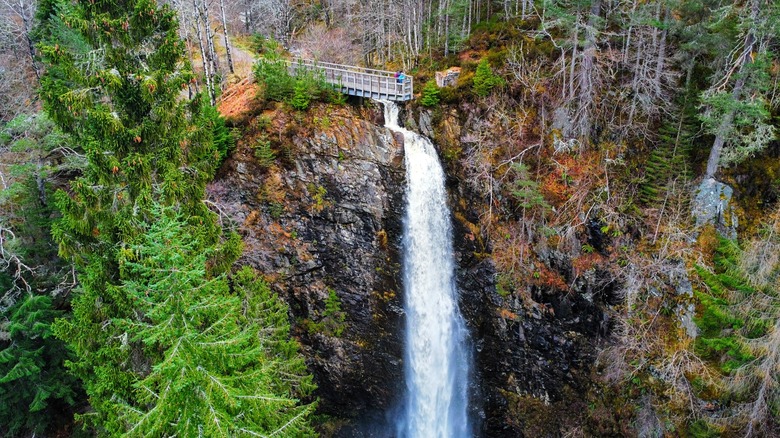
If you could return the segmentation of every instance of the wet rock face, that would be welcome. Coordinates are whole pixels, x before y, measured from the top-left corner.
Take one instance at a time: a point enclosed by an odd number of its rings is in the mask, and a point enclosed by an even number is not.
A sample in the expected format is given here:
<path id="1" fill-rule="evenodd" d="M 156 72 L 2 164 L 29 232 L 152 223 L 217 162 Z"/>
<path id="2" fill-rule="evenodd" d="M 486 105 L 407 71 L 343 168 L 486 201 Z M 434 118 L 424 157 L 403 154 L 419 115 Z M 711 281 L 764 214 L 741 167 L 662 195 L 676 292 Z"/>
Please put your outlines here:
<path id="1" fill-rule="evenodd" d="M 351 420 L 337 436 L 392 436 L 387 417 L 403 395 L 403 312 L 400 249 L 404 203 L 403 141 L 381 126 L 381 111 L 358 115 L 353 107 L 316 113 L 317 108 L 303 120 L 290 121 L 277 113 L 263 136 L 273 141 L 278 158 L 270 169 L 254 156 L 258 135 L 247 134 L 223 168 L 220 177 L 209 189 L 210 199 L 219 205 L 224 220 L 236 222 L 246 245 L 240 264 L 250 264 L 267 275 L 275 290 L 290 303 L 294 334 L 300 339 L 319 388 L 320 409 L 323 413 Z M 470 409 L 477 436 L 503 437 L 536 436 L 516 407 L 536 403 L 541 411 L 572 398 L 583 397 L 598 341 L 610 328 L 604 308 L 613 303 L 616 287 L 608 274 L 595 268 L 572 279 L 572 255 L 537 247 L 535 256 L 572 286 L 569 292 L 533 285 L 528 299 L 497 294 L 490 244 L 477 225 L 483 199 L 470 191 L 456 163 L 446 167 L 452 214 L 457 287 L 474 354 Z M 435 139 L 438 146 L 460 145 L 461 125 L 450 113 Z M 593 231 L 588 239 L 600 253 L 604 237 Z M 430 120 L 423 116 L 419 129 L 430 130 Z M 553 435 L 558 422 L 550 421 Z M 334 295 L 341 309 L 334 310 Z"/>
<path id="2" fill-rule="evenodd" d="M 303 344 L 309 367 L 314 373 L 322 412 L 340 417 L 379 418 L 396 403 L 403 383 L 402 348 L 402 310 L 399 261 L 403 208 L 403 145 L 386 129 L 360 117 L 351 108 L 342 108 L 323 116 L 328 120 L 305 131 L 287 132 L 284 125 L 300 125 L 275 118 L 269 131 L 285 132 L 287 145 L 274 145 L 274 150 L 289 151 L 268 169 L 254 157 L 253 146 L 258 140 L 245 137 L 222 169 L 221 176 L 209 189 L 210 199 L 220 206 L 224 214 L 237 223 L 245 243 L 244 255 L 239 263 L 250 264 L 268 276 L 271 284 L 290 303 L 294 332 Z"/>
<path id="3" fill-rule="evenodd" d="M 480 436 L 499 437 L 521 437 L 527 422 L 511 408 L 517 397 L 537 400 L 542 407 L 560 402 L 569 403 L 578 400 L 566 400 L 573 391 L 580 396 L 584 395 L 590 368 L 596 357 L 596 342 L 609 332 L 609 320 L 603 308 L 615 299 L 615 287 L 609 274 L 596 270 L 576 280 L 573 294 L 532 286 L 532 302 L 523 302 L 515 297 L 502 297 L 496 292 L 494 267 L 490 257 L 472 233 L 473 228 L 463 224 L 463 217 L 468 217 L 468 212 L 457 212 L 455 216 L 462 219 L 455 222 L 455 238 L 458 284 L 461 295 L 460 306 L 469 327 L 474 353 L 474 374 L 472 396 L 472 413 Z M 567 254 L 542 249 L 540 256 L 548 258 L 548 263 L 563 272 L 569 272 L 571 267 Z M 561 423 L 547 425 L 554 431 Z"/>
<path id="4" fill-rule="evenodd" d="M 550 286 L 535 285 L 529 281 L 527 298 L 514 293 L 502 297 L 496 290 L 496 270 L 492 261 L 492 250 L 486 236 L 479 234 L 479 214 L 485 201 L 471 190 L 459 166 L 448 162 L 449 191 L 453 208 L 454 240 L 461 311 L 466 319 L 474 352 L 474 370 L 471 408 L 478 436 L 495 437 L 515 437 L 558 436 L 568 417 L 574 418 L 586 410 L 585 395 L 591 384 L 591 368 L 596 359 L 599 346 L 608 335 L 611 327 L 608 309 L 619 302 L 619 286 L 608 271 L 597 266 L 574 276 L 573 260 L 576 255 L 539 245 L 535 246 L 533 257 L 562 278 L 569 289 L 563 290 Z M 594 221 L 583 241 L 592 245 L 598 253 L 606 252 L 607 243 L 598 223 Z M 437 143 L 457 142 L 462 131 L 448 132 L 448 126 L 458 126 L 458 122 L 445 116 Z M 459 129 L 468 130 L 467 124 Z"/>

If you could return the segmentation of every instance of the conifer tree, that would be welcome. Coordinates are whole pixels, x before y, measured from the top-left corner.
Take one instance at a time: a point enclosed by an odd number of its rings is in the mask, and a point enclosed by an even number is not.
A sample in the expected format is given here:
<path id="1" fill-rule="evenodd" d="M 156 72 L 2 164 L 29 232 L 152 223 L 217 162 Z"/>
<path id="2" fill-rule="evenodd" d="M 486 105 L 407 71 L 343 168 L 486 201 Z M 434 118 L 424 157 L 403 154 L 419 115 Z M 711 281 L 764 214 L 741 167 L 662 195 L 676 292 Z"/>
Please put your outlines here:
<path id="1" fill-rule="evenodd" d="M 438 105 L 440 101 L 440 91 L 434 79 L 426 82 L 426 83 L 422 91 L 422 96 L 420 100 L 420 104 L 426 107 L 434 107 Z"/>
<path id="2" fill-rule="evenodd" d="M 71 183 L 70 192 L 58 191 L 55 201 L 62 216 L 52 227 L 52 233 L 59 246 L 61 255 L 77 262 L 81 290 L 73 296 L 73 319 L 59 321 L 54 328 L 56 335 L 70 344 L 78 357 L 71 365 L 73 372 L 81 378 L 96 414 L 87 416 L 102 429 L 117 432 L 124 426 L 111 400 L 132 398 L 132 384 L 138 379 L 136 370 L 149 364 L 139 354 L 139 347 L 128 342 L 126 334 L 112 321 L 135 314 L 132 301 L 119 288 L 118 252 L 122 245 L 140 233 L 155 199 L 167 205 L 179 205 L 193 222 L 203 224 L 202 233 L 216 239 L 218 231 L 210 213 L 201 201 L 205 184 L 218 157 L 209 139 L 210 131 L 201 127 L 204 122 L 199 101 L 186 102 L 179 99 L 180 91 L 193 76 L 183 59 L 183 47 L 178 38 L 175 13 L 166 6 L 158 7 L 153 0 L 132 0 L 118 5 L 112 2 L 76 1 L 57 5 L 60 15 L 50 24 L 51 38 L 40 45 L 47 70 L 42 79 L 41 93 L 46 111 L 62 131 L 84 149 L 89 162 L 83 174 Z"/>
<path id="3" fill-rule="evenodd" d="M 204 112 L 201 99 L 182 100 L 181 91 L 193 77 L 179 41 L 175 13 L 166 6 L 159 7 L 153 0 L 131 0 L 119 4 L 103 1 L 77 1 L 56 5 L 59 15 L 51 19 L 49 38 L 40 45 L 47 68 L 41 91 L 45 109 L 58 126 L 83 148 L 89 162 L 81 176 L 72 181 L 69 192 L 59 191 L 55 198 L 62 217 L 51 227 L 61 255 L 76 261 L 80 286 L 72 299 L 73 316 L 56 321 L 53 332 L 71 346 L 77 358 L 70 363 L 71 370 L 83 381 L 93 411 L 79 417 L 100 432 L 113 436 L 126 433 L 149 405 L 142 387 L 180 387 L 190 385 L 189 376 L 167 373 L 161 352 L 147 347 L 153 343 L 163 350 L 174 333 L 167 333 L 164 314 L 180 322 L 190 316 L 188 306 L 143 306 L 130 284 L 144 284 L 143 274 L 122 267 L 131 257 L 129 252 L 158 217 L 154 205 L 172 206 L 190 226 L 191 239 L 210 255 L 208 273 L 195 278 L 205 284 L 179 284 L 183 287 L 214 289 L 206 278 L 217 277 L 228 270 L 240 250 L 240 239 L 232 234 L 220 245 L 221 233 L 214 216 L 203 204 L 204 188 L 220 158 L 212 140 L 216 118 Z M 249 409 L 257 407 L 242 398 L 243 385 L 233 382 L 240 389 L 225 395 L 213 408 L 226 410 L 220 418 L 236 417 L 235 424 L 259 433 Z M 188 357 L 194 370 L 213 365 L 228 379 L 251 367 L 249 356 L 261 353 L 255 343 L 245 357 L 221 363 L 205 353 Z M 151 430 L 158 431 L 194 412 L 176 398 L 159 401 L 154 407 L 155 423 Z M 210 335 L 235 345 L 243 345 L 256 324 L 248 324 L 244 330 L 235 333 L 236 322 L 226 325 L 212 321 Z M 275 406 L 259 411 L 267 419 L 276 415 Z M 173 297 L 188 293 L 188 289 L 166 291 Z M 173 254 L 165 262 L 174 263 L 187 260 Z M 224 279 L 214 292 L 225 293 Z M 224 305 L 236 306 L 234 297 Z M 308 408 L 299 411 L 303 420 Z"/>
<path id="4" fill-rule="evenodd" d="M 56 255 L 56 247 L 49 234 L 53 207 L 50 203 L 51 185 L 62 174 L 68 174 L 81 166 L 79 155 L 68 146 L 64 137 L 45 116 L 39 114 L 34 116 L 20 115 L 0 130 L 0 152 L 15 151 L 19 163 L 11 166 L 3 181 L 9 185 L 0 190 L 0 436 L 50 435 L 64 423 L 72 421 L 73 408 L 83 400 L 77 379 L 68 373 L 64 365 L 71 353 L 64 343 L 51 335 L 51 323 L 63 313 L 63 297 L 72 285 L 71 267 Z M 47 161 L 56 156 L 56 165 Z"/>
<path id="5" fill-rule="evenodd" d="M 473 90 L 475 94 L 481 97 L 487 96 L 494 87 L 503 85 L 503 80 L 494 74 L 489 64 L 487 59 L 483 59 L 478 65 L 473 80 Z"/>
<path id="6" fill-rule="evenodd" d="M 128 436 L 199 436 L 222 437 L 247 436 L 307 436 L 312 434 L 306 419 L 314 405 L 297 406 L 296 395 L 305 397 L 313 388 L 295 342 L 290 340 L 286 306 L 247 267 L 235 277 L 235 290 L 246 296 L 245 301 L 231 292 L 225 274 L 210 278 L 205 270 L 208 253 L 193 236 L 198 231 L 167 210 L 154 211 L 156 219 L 139 239 L 121 251 L 119 263 L 122 278 L 126 278 L 119 287 L 134 304 L 133 308 L 147 316 L 141 320 L 129 317 L 116 321 L 132 342 L 140 342 L 153 365 L 148 373 L 134 384 L 134 404 L 127 400 L 116 401 L 118 411 L 123 411 Z"/>
<path id="7" fill-rule="evenodd" d="M 732 48 L 716 55 L 716 62 L 721 64 L 720 69 L 713 74 L 710 87 L 702 93 L 701 100 L 703 111 L 700 117 L 707 132 L 714 136 L 705 173 L 705 177 L 714 177 L 720 166 L 737 163 L 763 149 L 775 138 L 776 128 L 771 122 L 772 78 L 772 46 L 777 43 L 780 32 L 780 6 L 775 2 L 766 2 L 759 0 L 751 0 L 743 3 L 737 2 L 722 9 L 711 27 L 720 34 L 721 38 L 731 44 Z"/>

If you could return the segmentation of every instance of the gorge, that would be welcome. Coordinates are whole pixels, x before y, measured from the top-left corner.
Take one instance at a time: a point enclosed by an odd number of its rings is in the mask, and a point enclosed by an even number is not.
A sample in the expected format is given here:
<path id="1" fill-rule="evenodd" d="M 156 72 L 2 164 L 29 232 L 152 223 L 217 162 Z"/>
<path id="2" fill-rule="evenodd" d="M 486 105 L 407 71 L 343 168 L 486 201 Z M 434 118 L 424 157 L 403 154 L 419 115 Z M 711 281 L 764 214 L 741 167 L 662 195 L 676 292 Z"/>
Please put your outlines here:
<path id="1" fill-rule="evenodd" d="M 407 406 L 405 377 L 404 242 L 405 187 L 410 183 L 405 171 L 404 134 L 385 127 L 397 119 L 400 126 L 424 126 L 430 113 L 399 108 L 399 117 L 385 114 L 382 107 L 368 103 L 356 106 L 311 108 L 301 121 L 294 114 L 273 110 L 248 118 L 244 135 L 209 190 L 209 196 L 239 228 L 246 246 L 241 260 L 268 274 L 276 291 L 290 303 L 295 335 L 300 339 L 319 388 L 321 411 L 343 421 L 334 436 L 380 437 L 398 435 L 397 422 Z M 540 284 L 530 302 L 508 299 L 497 292 L 490 240 L 476 230 L 480 197 L 466 183 L 461 170 L 445 157 L 441 208 L 451 207 L 453 274 L 457 299 L 472 344 L 471 362 L 467 413 L 453 424 L 466 425 L 462 418 L 468 418 L 473 436 L 515 437 L 536 430 L 554 430 L 559 426 L 545 420 L 547 413 L 564 412 L 582 403 L 598 339 L 604 335 L 608 323 L 604 308 L 615 286 L 605 272 L 595 272 L 574 279 L 578 294 L 564 294 Z M 446 147 L 474 127 L 447 114 L 435 128 L 435 155 L 442 157 Z M 281 156 L 276 165 L 264 168 L 254 154 L 258 138 L 272 137 Z M 559 250 L 541 248 L 540 253 L 559 275 L 569 275 L 572 257 Z M 335 319 L 325 313 L 330 290 L 339 298 L 344 319 L 340 333 L 328 327 Z M 550 404 L 530 404 L 532 410 L 519 415 L 518 408 L 537 399 Z M 452 370 L 459 373 L 458 392 L 465 388 L 464 370 Z M 411 164 L 434 166 L 434 156 Z M 466 405 L 462 391 L 455 398 L 460 410 Z M 419 175 L 427 180 L 434 179 L 428 169 Z M 256 127 L 261 119 L 273 120 L 268 126 Z M 281 211 L 274 210 L 276 203 L 285 204 Z M 443 306 L 435 312 L 448 312 Z"/>
<path id="2" fill-rule="evenodd" d="M 381 1 L 195 0 L 188 2 L 60 0 L 0 2 L 0 280 L 0 436 L 169 436 L 331 438 L 780 437 L 780 431 L 780 175 L 780 1 L 724 1 Z M 396 99 L 405 103 L 385 106 L 371 99 Z"/>

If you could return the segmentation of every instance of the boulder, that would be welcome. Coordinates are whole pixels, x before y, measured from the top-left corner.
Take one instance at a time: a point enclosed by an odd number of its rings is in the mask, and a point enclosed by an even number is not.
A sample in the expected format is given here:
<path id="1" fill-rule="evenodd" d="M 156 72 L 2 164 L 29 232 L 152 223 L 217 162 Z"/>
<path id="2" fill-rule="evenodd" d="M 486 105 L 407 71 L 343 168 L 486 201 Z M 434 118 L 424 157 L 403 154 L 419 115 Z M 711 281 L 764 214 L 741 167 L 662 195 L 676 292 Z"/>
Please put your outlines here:
<path id="1" fill-rule="evenodd" d="M 452 67 L 448 69 L 443 71 L 436 71 L 435 76 L 436 83 L 438 87 L 448 87 L 455 86 L 460 75 L 461 71 L 461 67 Z"/>
<path id="2" fill-rule="evenodd" d="M 731 201 L 733 190 L 729 185 L 718 181 L 713 178 L 705 178 L 695 190 L 693 203 L 691 211 L 696 223 L 697 228 L 710 224 L 714 225 L 719 234 L 730 239 L 735 239 L 737 236 L 738 219 Z"/>

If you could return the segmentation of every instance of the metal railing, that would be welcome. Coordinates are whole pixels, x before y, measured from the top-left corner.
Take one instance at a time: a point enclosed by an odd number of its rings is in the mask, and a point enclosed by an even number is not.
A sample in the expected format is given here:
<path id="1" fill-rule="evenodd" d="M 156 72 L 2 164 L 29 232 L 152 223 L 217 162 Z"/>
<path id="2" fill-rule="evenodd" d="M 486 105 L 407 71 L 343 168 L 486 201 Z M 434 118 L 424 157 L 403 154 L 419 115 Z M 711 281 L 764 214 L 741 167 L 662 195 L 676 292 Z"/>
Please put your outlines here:
<path id="1" fill-rule="evenodd" d="M 287 62 L 290 74 L 295 75 L 301 70 L 311 71 L 321 73 L 325 81 L 335 86 L 340 92 L 350 95 L 397 101 L 404 101 L 413 99 L 413 78 L 406 75 L 403 81 L 397 80 L 395 72 L 309 60 L 299 58 Z"/>

